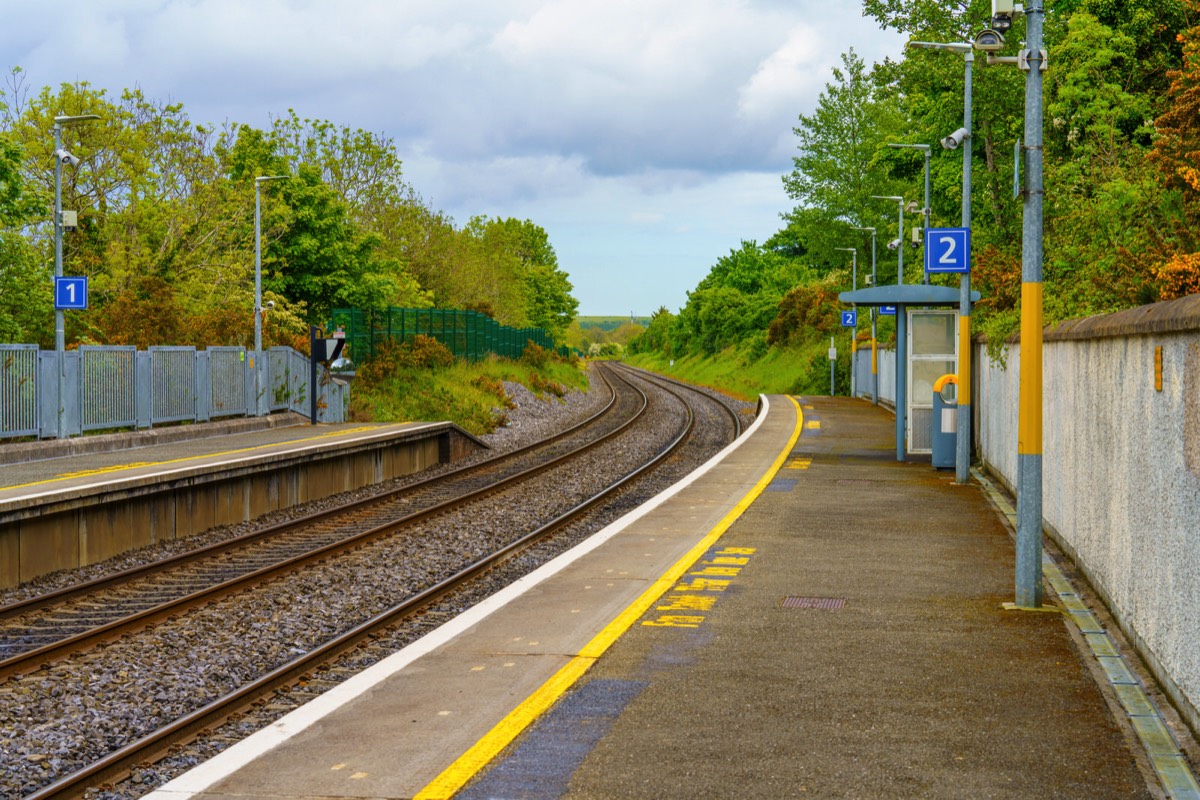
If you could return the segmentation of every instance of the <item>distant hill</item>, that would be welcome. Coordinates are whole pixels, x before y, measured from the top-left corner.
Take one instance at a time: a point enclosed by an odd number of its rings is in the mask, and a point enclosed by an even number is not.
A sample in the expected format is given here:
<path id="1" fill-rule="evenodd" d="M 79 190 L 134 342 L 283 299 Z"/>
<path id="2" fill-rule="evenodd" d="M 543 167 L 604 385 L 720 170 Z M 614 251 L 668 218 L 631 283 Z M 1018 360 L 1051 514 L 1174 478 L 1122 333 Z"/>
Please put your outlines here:
<path id="1" fill-rule="evenodd" d="M 629 322 L 645 327 L 649 325 L 650 317 L 604 316 L 579 316 L 575 318 L 581 330 L 598 329 L 610 332 Z"/>

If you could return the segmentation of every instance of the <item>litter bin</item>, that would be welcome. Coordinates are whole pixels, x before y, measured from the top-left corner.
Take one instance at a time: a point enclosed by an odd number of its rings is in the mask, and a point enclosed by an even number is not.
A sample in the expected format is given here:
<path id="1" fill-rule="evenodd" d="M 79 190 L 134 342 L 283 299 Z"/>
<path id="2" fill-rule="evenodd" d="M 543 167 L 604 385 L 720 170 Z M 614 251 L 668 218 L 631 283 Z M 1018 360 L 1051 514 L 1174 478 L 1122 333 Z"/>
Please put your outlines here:
<path id="1" fill-rule="evenodd" d="M 947 374 L 940 377 L 933 386 L 933 399 L 932 464 L 935 469 L 955 469 L 957 442 L 957 375 Z"/>

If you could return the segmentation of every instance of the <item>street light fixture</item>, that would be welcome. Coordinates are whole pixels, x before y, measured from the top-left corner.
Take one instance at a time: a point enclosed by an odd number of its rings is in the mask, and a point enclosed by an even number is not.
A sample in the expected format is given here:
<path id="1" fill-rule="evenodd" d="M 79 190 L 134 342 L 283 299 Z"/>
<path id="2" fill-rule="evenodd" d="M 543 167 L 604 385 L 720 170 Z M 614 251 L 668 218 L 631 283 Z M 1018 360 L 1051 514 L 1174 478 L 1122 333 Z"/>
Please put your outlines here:
<path id="1" fill-rule="evenodd" d="M 903 285 L 903 230 L 904 208 L 905 205 L 904 198 L 899 196 L 870 196 L 874 199 L 897 201 L 899 209 L 898 226 L 898 244 L 897 248 L 898 256 L 898 264 L 897 285 Z"/>
<path id="2" fill-rule="evenodd" d="M 957 431 L 956 450 L 956 483 L 965 484 L 968 480 L 972 415 L 971 400 L 970 275 L 969 270 L 960 276 L 959 342 Z M 964 58 L 964 125 L 941 141 L 943 147 L 949 150 L 961 147 L 963 151 L 961 226 L 969 230 L 971 222 L 972 136 L 972 73 L 974 58 L 973 45 L 965 42 L 949 43 L 910 41 L 906 47 L 944 51 L 962 54 Z"/>
<path id="3" fill-rule="evenodd" d="M 254 380 L 256 413 L 261 415 L 264 411 L 260 377 L 262 373 L 261 359 L 262 343 L 262 312 L 261 277 L 261 184 L 269 181 L 287 179 L 290 175 L 274 175 L 255 177 L 255 286 L 254 309 Z"/>
<path id="4" fill-rule="evenodd" d="M 872 396 L 874 405 L 878 405 L 878 383 L 876 337 L 876 321 L 877 309 L 873 305 L 870 310 L 871 320 L 872 378 Z M 871 250 L 872 256 L 871 265 L 871 285 L 876 286 L 876 229 L 872 227 L 852 227 L 853 230 L 871 233 Z"/>

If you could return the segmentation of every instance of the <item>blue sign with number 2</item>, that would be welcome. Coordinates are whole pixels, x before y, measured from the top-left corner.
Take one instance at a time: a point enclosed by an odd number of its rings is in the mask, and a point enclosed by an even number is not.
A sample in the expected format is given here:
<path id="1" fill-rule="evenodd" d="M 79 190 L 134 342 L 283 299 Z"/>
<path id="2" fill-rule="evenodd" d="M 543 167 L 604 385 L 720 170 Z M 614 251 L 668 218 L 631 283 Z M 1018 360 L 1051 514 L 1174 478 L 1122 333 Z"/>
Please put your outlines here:
<path id="1" fill-rule="evenodd" d="M 970 228 L 933 228 L 928 231 L 925 252 L 925 271 L 932 274 L 949 273 L 970 273 Z"/>

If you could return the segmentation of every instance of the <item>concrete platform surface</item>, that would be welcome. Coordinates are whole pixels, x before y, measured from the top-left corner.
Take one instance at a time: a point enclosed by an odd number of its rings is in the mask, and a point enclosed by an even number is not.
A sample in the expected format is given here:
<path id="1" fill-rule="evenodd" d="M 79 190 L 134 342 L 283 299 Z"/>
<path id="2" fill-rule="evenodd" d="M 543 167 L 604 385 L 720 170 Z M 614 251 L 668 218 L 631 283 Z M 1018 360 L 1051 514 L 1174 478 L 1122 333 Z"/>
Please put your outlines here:
<path id="1" fill-rule="evenodd" d="M 977 483 L 957 487 L 952 474 L 894 460 L 892 416 L 859 400 L 819 398 L 803 402 L 803 418 L 788 397 L 770 397 L 765 417 L 718 463 L 476 609 L 150 795 L 154 800 L 278 798 L 657 798 L 661 797 L 1146 798 L 1166 796 L 1127 716 L 1076 643 L 1063 613 L 1003 610 L 1013 594 L 1013 546 L 1003 522 Z"/>
<path id="2" fill-rule="evenodd" d="M 185 473 L 238 459 L 251 459 L 321 447 L 338 442 L 357 442 L 444 427 L 448 423 L 344 423 L 312 425 L 289 425 L 252 429 L 224 428 L 218 422 L 190 437 L 161 440 L 130 439 L 131 446 L 47 457 L 4 464 L 0 469 L 0 504 L 27 496 L 68 491 L 73 487 L 157 476 L 166 473 Z M 47 452 L 56 453 L 52 447 Z"/>

